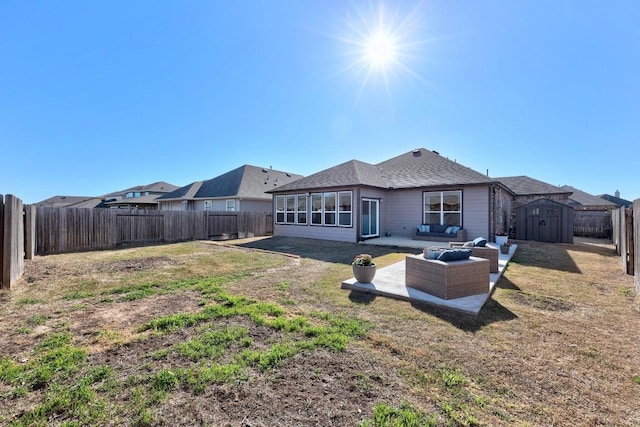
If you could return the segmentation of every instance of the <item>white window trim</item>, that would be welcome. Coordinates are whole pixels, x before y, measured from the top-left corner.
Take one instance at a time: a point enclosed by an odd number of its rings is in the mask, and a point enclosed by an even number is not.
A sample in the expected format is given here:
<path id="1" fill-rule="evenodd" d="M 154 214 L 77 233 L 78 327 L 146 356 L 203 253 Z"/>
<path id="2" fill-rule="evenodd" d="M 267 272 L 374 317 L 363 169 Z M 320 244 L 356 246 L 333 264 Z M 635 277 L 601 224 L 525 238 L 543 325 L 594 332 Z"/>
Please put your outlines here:
<path id="1" fill-rule="evenodd" d="M 338 213 L 337 214 L 337 226 L 342 227 L 352 227 L 353 223 L 353 191 L 341 191 L 337 193 L 337 209 Z M 350 200 L 350 210 L 346 211 L 340 211 L 340 196 L 348 193 Z M 349 224 L 340 224 L 340 215 L 349 214 Z"/>
<path id="2" fill-rule="evenodd" d="M 344 191 L 340 191 L 316 193 L 311 193 L 309 201 L 308 210 L 310 218 L 308 218 L 308 224 L 312 226 L 334 227 L 351 228 L 353 227 L 353 190 L 346 190 Z M 351 202 L 351 211 L 340 211 L 339 199 L 340 194 L 350 193 Z M 325 207 L 325 197 L 330 194 L 333 194 L 335 198 L 335 210 L 327 211 Z M 339 220 L 341 212 L 343 214 L 349 214 L 350 220 L 350 224 L 346 225 L 341 225 Z M 321 207 L 319 211 L 313 211 L 313 197 L 315 196 L 320 197 L 321 203 Z M 325 216 L 327 213 L 331 213 L 335 214 L 335 224 L 327 224 L 325 221 Z M 313 213 L 320 214 L 321 219 L 321 223 L 313 223 Z"/>
<path id="3" fill-rule="evenodd" d="M 438 213 L 440 216 L 440 224 L 444 224 L 444 217 L 445 213 L 458 213 L 460 217 L 460 222 L 459 226 L 463 228 L 463 197 L 462 190 L 446 190 L 444 191 L 433 191 L 429 192 L 427 191 L 423 192 L 423 216 L 422 220 L 424 223 L 427 215 L 428 214 Z M 457 193 L 459 198 L 460 207 L 460 211 L 443 211 L 444 197 L 445 193 Z M 426 211 L 426 199 L 427 195 L 434 195 L 439 193 L 440 197 L 440 211 Z"/>
<path id="4" fill-rule="evenodd" d="M 234 199 L 227 199 L 225 202 L 225 207 L 227 212 L 235 212 L 236 210 L 236 200 Z M 230 208 L 230 202 L 232 205 L 232 209 L 228 209 Z"/>

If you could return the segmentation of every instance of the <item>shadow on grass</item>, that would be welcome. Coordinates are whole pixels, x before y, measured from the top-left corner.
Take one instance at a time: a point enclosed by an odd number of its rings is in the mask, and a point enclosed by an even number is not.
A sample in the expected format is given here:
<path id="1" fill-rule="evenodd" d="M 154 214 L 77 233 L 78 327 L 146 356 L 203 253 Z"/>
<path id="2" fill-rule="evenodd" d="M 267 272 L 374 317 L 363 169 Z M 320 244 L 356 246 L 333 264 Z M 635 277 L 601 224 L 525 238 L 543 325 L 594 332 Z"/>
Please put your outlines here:
<path id="1" fill-rule="evenodd" d="M 574 249 L 573 245 L 526 241 L 518 241 L 518 248 L 510 262 L 527 266 L 551 269 L 578 274 L 583 274 L 569 253 L 567 249 Z"/>
<path id="2" fill-rule="evenodd" d="M 501 277 L 495 285 L 496 289 L 497 288 L 508 290 L 512 290 L 521 291 L 521 289 L 510 280 L 503 276 L 501 276 Z"/>
<path id="3" fill-rule="evenodd" d="M 367 305 L 371 303 L 375 300 L 377 296 L 371 293 L 352 290 L 348 297 L 350 301 L 356 304 Z"/>
<path id="4" fill-rule="evenodd" d="M 410 303 L 413 307 L 424 312 L 435 316 L 466 332 L 475 332 L 487 325 L 497 322 L 502 322 L 516 319 L 517 315 L 496 301 L 490 298 L 482 308 L 477 316 L 429 304 L 416 302 Z"/>
<path id="5" fill-rule="evenodd" d="M 369 253 L 373 258 L 393 253 L 413 253 L 415 249 L 395 247 L 377 246 L 369 245 L 365 246 L 360 244 L 314 239 L 273 236 L 268 238 L 236 244 L 230 241 L 226 243 L 240 247 L 258 249 L 264 250 L 314 259 L 326 262 L 338 263 L 350 265 L 356 255 L 363 253 Z"/>

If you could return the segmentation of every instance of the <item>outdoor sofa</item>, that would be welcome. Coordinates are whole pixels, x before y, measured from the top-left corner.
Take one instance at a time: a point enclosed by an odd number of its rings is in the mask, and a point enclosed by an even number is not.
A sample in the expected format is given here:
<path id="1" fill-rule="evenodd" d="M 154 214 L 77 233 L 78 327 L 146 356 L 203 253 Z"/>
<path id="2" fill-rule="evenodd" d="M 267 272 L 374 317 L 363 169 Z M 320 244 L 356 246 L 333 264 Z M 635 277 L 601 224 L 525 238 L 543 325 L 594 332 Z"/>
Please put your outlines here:
<path id="1" fill-rule="evenodd" d="M 464 242 L 467 238 L 466 230 L 456 226 L 437 224 L 421 224 L 413 228 L 412 240 L 439 241 L 459 241 Z"/>

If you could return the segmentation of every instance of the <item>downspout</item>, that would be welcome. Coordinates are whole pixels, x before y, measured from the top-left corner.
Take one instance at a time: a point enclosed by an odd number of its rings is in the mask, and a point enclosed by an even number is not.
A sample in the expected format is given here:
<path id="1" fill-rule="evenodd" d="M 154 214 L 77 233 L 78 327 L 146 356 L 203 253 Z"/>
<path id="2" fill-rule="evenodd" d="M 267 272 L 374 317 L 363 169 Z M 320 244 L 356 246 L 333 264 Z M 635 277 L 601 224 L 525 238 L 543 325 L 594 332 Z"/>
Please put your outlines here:
<path id="1" fill-rule="evenodd" d="M 355 214 L 355 220 L 354 222 L 356 227 L 356 243 L 362 241 L 361 228 L 361 211 L 360 213 L 361 207 L 360 191 L 361 191 L 360 187 L 356 187 L 354 192 L 356 196 L 355 199 L 355 205 L 353 210 Z"/>

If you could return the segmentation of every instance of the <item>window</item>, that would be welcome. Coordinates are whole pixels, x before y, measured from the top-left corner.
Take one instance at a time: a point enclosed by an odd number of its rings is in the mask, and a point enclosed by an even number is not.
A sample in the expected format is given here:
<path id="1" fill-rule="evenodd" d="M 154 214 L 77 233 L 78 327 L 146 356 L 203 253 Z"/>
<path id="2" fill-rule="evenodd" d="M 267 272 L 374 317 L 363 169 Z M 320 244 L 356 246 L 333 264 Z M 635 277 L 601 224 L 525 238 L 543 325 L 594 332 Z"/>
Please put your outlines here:
<path id="1" fill-rule="evenodd" d="M 285 223 L 285 196 L 276 196 L 276 223 L 281 224 Z"/>
<path id="2" fill-rule="evenodd" d="M 311 225 L 337 226 L 352 227 L 352 191 L 344 191 L 342 192 L 335 192 L 317 193 L 311 195 Z"/>
<path id="3" fill-rule="evenodd" d="M 338 224 L 341 226 L 352 226 L 352 195 L 351 191 L 346 191 L 338 193 L 339 205 L 339 213 Z"/>
<path id="4" fill-rule="evenodd" d="M 295 223 L 296 203 L 296 196 L 294 195 L 287 195 L 286 198 L 286 223 L 290 224 Z"/>
<path id="5" fill-rule="evenodd" d="M 336 193 L 324 193 L 324 225 L 336 225 Z"/>
<path id="6" fill-rule="evenodd" d="M 298 195 L 297 198 L 297 221 L 295 221 L 299 224 L 306 224 L 307 222 L 307 199 L 306 195 Z"/>
<path id="7" fill-rule="evenodd" d="M 316 225 L 322 225 L 322 194 L 311 194 L 311 224 Z"/>
<path id="8" fill-rule="evenodd" d="M 226 200 L 226 211 L 235 211 L 235 200 L 231 199 L 232 200 Z"/>
<path id="9" fill-rule="evenodd" d="M 307 224 L 307 196 L 303 194 L 300 195 L 286 195 L 276 196 L 276 223 L 283 224 Z"/>
<path id="10" fill-rule="evenodd" d="M 204 210 L 207 211 L 211 211 L 212 209 L 212 201 L 210 200 L 205 200 L 204 203 Z"/>
<path id="11" fill-rule="evenodd" d="M 442 192 L 427 192 L 423 193 L 424 201 L 424 223 L 429 224 L 437 224 L 462 226 L 462 191 L 444 191 Z"/>

